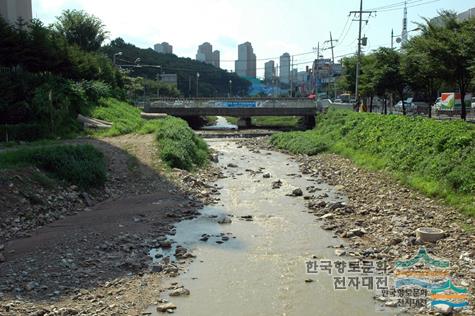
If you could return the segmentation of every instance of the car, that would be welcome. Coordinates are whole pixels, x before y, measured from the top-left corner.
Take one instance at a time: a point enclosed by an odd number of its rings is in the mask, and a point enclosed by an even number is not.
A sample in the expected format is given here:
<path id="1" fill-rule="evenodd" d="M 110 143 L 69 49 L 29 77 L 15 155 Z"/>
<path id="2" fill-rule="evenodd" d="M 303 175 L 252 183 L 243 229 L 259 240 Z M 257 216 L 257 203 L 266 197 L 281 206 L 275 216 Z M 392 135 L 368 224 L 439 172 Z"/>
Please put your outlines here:
<path id="1" fill-rule="evenodd" d="M 471 108 L 475 108 L 475 97 L 472 97 Z"/>
<path id="2" fill-rule="evenodd" d="M 411 97 L 412 98 L 407 98 L 404 102 L 405 107 L 406 111 L 410 112 L 414 112 L 421 113 L 429 109 L 430 105 L 426 102 L 422 101 L 416 101 Z M 394 108 L 398 111 L 402 111 L 402 101 L 400 101 L 394 105 Z"/>

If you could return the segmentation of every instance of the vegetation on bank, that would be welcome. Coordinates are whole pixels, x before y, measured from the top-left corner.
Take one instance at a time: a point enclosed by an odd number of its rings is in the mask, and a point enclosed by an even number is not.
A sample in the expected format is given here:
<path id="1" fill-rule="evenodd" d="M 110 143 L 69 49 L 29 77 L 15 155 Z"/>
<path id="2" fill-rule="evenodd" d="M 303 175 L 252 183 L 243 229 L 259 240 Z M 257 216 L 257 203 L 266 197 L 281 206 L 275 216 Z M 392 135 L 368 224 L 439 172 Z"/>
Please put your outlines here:
<path id="1" fill-rule="evenodd" d="M 429 195 L 439 197 L 475 216 L 475 200 L 473 196 L 475 192 L 475 126 L 464 122 L 446 121 L 439 121 L 418 117 L 409 117 L 393 115 L 386 116 L 369 113 L 359 113 L 337 110 L 331 110 L 318 118 L 317 126 L 314 130 L 303 132 L 280 133 L 272 136 L 271 143 L 278 148 L 289 150 L 289 152 L 313 155 L 327 151 L 347 156 L 360 165 L 378 170 L 382 169 L 389 171 L 405 182 Z"/>
<path id="2" fill-rule="evenodd" d="M 260 116 L 256 117 L 251 117 L 251 125 L 259 127 L 297 127 L 300 122 L 300 117 L 294 116 L 281 116 L 277 117 L 269 116 Z M 232 124 L 236 125 L 239 118 L 235 117 L 225 117 L 228 122 Z"/>
<path id="3" fill-rule="evenodd" d="M 173 117 L 168 117 L 158 121 L 157 127 L 156 138 L 158 142 L 160 158 L 170 167 L 188 170 L 193 170 L 194 168 L 203 166 L 207 163 L 209 155 L 209 150 L 205 141 L 194 133 L 185 121 L 181 119 Z"/>
<path id="4" fill-rule="evenodd" d="M 10 150 L 0 153 L 0 169 L 21 167 L 28 166 L 34 166 L 50 174 L 57 179 L 66 181 L 85 189 L 104 185 L 106 178 L 106 166 L 103 154 L 91 145 L 51 145 L 53 146 L 23 148 L 16 150 Z"/>

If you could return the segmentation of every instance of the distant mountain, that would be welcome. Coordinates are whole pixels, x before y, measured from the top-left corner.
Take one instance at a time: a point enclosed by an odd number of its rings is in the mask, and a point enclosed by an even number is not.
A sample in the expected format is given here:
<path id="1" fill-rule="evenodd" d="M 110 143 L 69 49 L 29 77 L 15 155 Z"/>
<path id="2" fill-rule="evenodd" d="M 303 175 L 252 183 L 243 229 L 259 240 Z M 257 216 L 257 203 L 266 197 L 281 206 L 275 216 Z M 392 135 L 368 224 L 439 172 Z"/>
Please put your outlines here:
<path id="1" fill-rule="evenodd" d="M 158 72 L 170 74 L 176 73 L 178 78 L 178 88 L 184 97 L 196 96 L 197 73 L 200 74 L 198 81 L 198 89 L 200 97 L 222 96 L 227 96 L 231 85 L 233 96 L 239 95 L 243 96 L 247 95 L 251 84 L 248 80 L 238 77 L 237 75 L 215 67 L 211 65 L 188 58 L 182 58 L 172 54 L 163 54 L 155 52 L 153 49 L 141 49 L 129 43 L 125 43 L 123 39 L 117 38 L 108 45 L 101 48 L 103 52 L 111 58 L 118 52 L 122 52 L 122 55 L 116 56 L 117 60 L 117 64 L 128 64 L 133 65 L 136 59 L 140 57 L 140 64 L 145 65 L 160 65 L 162 69 L 150 67 L 137 67 L 131 68 L 130 76 L 139 76 L 151 79 L 156 79 Z M 230 86 L 230 79 L 232 82 Z"/>

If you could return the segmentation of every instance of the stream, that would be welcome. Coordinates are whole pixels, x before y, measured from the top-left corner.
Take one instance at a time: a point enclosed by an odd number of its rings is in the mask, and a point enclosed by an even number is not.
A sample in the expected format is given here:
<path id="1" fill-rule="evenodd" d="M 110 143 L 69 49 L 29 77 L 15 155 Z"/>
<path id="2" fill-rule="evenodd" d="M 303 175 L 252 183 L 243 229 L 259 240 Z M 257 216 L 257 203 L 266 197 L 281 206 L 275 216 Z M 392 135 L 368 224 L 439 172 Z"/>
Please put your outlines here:
<path id="1" fill-rule="evenodd" d="M 191 250 L 196 257 L 186 272 L 169 281 L 182 285 L 192 293 L 188 296 L 174 297 L 162 296 L 177 306 L 176 315 L 327 315 L 383 315 L 372 298 L 374 293 L 366 289 L 352 290 L 334 290 L 332 276 L 324 273 L 306 274 L 306 262 L 315 258 L 337 259 L 334 248 L 343 243 L 342 239 L 334 238 L 333 234 L 320 228 L 321 222 L 308 212 L 303 197 L 288 196 L 295 188 L 302 188 L 303 194 L 327 195 L 326 202 L 346 202 L 346 197 L 334 188 L 316 179 L 301 174 L 297 163 L 289 156 L 281 153 L 265 151 L 256 153 L 238 145 L 234 140 L 207 140 L 210 146 L 219 152 L 219 163 L 226 177 L 216 183 L 221 192 L 219 204 L 205 207 L 198 218 L 181 222 L 176 225 L 176 235 L 169 238 Z M 218 219 L 227 215 L 233 222 L 228 224 L 219 224 Z M 146 311 L 158 316 L 155 306 L 149 306 Z M 281 179 L 281 188 L 273 189 L 272 183 Z M 210 236 L 207 241 L 200 241 L 204 233 Z M 306 189 L 312 186 L 316 192 L 308 193 Z M 271 174 L 269 178 L 262 177 L 267 173 Z"/>

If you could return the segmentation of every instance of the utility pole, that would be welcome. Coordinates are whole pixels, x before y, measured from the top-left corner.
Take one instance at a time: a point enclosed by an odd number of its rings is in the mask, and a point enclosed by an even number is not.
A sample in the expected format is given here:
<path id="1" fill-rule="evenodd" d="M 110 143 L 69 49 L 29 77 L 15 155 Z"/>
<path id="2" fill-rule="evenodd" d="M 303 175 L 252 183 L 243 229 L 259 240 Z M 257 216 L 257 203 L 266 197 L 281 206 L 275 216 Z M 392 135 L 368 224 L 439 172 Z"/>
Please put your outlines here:
<path id="1" fill-rule="evenodd" d="M 319 66 L 320 50 L 320 46 L 318 41 L 317 48 L 317 59 L 315 73 L 315 84 L 316 100 L 318 100 L 318 80 Z"/>
<path id="2" fill-rule="evenodd" d="M 393 42 L 394 37 L 393 28 L 391 31 L 391 49 L 395 48 L 394 47 L 394 43 Z"/>
<path id="3" fill-rule="evenodd" d="M 359 16 L 358 20 L 353 20 L 359 22 L 358 43 L 357 57 L 356 74 L 355 93 L 355 97 L 357 100 L 358 105 L 360 101 L 359 92 L 359 79 L 361 63 L 361 52 L 362 40 L 361 36 L 362 30 L 363 14 L 367 14 L 371 15 L 373 11 L 363 11 L 363 0 L 360 0 L 360 7 L 359 11 L 350 11 L 350 15 L 353 14 L 358 14 Z M 368 23 L 368 20 L 363 20 L 367 23 Z"/>
<path id="4" fill-rule="evenodd" d="M 335 73 L 334 70 L 335 61 L 334 58 L 334 52 L 335 44 L 334 46 L 333 42 L 338 42 L 338 39 L 334 39 L 332 38 L 332 34 L 330 31 L 330 40 L 329 40 L 324 43 L 330 43 L 330 47 L 327 49 L 331 49 L 332 59 L 332 65 L 331 72 L 334 80 Z M 336 100 L 337 94 L 336 87 L 336 83 L 335 79 L 333 83 L 334 85 L 334 97 Z"/>
<path id="5" fill-rule="evenodd" d="M 293 69 L 294 61 L 294 57 L 292 54 L 291 59 L 290 76 L 290 97 L 294 96 L 293 95 Z"/>

